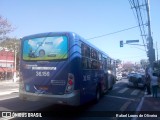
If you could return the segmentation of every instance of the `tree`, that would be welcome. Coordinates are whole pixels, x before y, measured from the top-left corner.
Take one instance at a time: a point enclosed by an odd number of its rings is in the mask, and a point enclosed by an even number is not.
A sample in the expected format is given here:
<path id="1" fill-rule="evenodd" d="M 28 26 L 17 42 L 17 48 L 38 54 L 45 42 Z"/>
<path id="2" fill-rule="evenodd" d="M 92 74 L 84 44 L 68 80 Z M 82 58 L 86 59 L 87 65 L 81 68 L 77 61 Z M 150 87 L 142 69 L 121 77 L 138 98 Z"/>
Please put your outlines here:
<path id="1" fill-rule="evenodd" d="M 130 72 L 134 70 L 134 64 L 130 62 L 127 62 L 123 64 L 123 69 L 126 71 Z"/>
<path id="2" fill-rule="evenodd" d="M 122 62 L 120 59 L 118 59 L 115 61 L 119 64 L 123 63 Z"/>
<path id="3" fill-rule="evenodd" d="M 119 59 L 117 59 L 116 62 L 116 67 L 118 67 L 118 65 L 119 65 L 123 62 Z"/>
<path id="4" fill-rule="evenodd" d="M 140 63 L 143 69 L 145 69 L 149 63 L 148 60 L 142 59 L 141 58 Z"/>
<path id="5" fill-rule="evenodd" d="M 7 48 L 9 50 L 16 50 L 14 49 L 19 50 L 20 42 L 20 40 L 16 38 L 6 38 L 6 40 L 2 41 L 0 45 L 0 47 Z"/>
<path id="6" fill-rule="evenodd" d="M 0 40 L 5 40 L 7 36 L 6 35 L 11 32 L 13 31 L 13 27 L 12 26 L 8 21 L 9 20 L 5 19 L 1 16 L 0 17 Z"/>

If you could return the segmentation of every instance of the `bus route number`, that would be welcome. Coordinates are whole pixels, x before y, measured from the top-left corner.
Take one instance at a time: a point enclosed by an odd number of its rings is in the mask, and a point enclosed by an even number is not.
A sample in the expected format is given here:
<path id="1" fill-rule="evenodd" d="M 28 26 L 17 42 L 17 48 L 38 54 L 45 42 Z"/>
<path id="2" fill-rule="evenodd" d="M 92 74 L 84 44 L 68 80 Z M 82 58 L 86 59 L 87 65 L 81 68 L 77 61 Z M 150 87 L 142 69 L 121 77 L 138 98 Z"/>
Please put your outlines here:
<path id="1" fill-rule="evenodd" d="M 50 72 L 44 71 L 36 71 L 36 76 L 44 76 L 49 77 L 50 76 Z"/>

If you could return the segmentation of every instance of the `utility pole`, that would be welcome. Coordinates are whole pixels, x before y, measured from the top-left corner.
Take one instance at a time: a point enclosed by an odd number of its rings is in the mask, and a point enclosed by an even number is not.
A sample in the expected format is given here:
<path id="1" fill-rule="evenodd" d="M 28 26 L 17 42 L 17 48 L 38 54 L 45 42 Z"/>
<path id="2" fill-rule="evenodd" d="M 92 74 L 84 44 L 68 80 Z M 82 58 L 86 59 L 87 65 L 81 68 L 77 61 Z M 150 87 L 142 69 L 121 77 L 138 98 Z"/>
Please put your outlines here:
<path id="1" fill-rule="evenodd" d="M 149 0 L 145 0 L 146 4 L 147 15 L 148 21 L 148 25 L 147 23 L 148 27 L 148 33 L 147 42 L 147 46 L 148 52 L 149 62 L 152 68 L 153 66 L 153 64 L 155 60 L 155 49 L 153 47 L 153 40 L 151 35 L 151 31 L 150 18 L 149 4 Z"/>
<path id="2" fill-rule="evenodd" d="M 157 63 L 158 61 L 158 50 L 157 43 L 156 41 L 156 45 L 157 57 Z"/>

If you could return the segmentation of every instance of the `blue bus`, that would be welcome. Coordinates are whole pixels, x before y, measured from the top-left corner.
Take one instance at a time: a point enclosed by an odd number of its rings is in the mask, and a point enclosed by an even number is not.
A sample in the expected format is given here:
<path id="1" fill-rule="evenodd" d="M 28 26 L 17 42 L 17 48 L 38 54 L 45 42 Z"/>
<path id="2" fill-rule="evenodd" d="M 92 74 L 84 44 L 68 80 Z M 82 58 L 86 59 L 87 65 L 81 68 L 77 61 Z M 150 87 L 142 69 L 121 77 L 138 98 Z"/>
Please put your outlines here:
<path id="1" fill-rule="evenodd" d="M 71 105 L 75 106 L 83 104 L 92 100 L 98 101 L 103 94 L 110 89 L 112 89 L 113 85 L 115 84 L 116 78 L 115 79 L 116 69 L 115 60 L 111 58 L 105 53 L 100 50 L 96 47 L 91 44 L 77 34 L 72 32 L 50 32 L 48 33 L 44 33 L 27 36 L 21 39 L 20 76 L 20 86 L 19 95 L 20 99 L 26 100 L 37 101 L 46 101 L 51 102 L 57 104 L 64 104 Z"/>

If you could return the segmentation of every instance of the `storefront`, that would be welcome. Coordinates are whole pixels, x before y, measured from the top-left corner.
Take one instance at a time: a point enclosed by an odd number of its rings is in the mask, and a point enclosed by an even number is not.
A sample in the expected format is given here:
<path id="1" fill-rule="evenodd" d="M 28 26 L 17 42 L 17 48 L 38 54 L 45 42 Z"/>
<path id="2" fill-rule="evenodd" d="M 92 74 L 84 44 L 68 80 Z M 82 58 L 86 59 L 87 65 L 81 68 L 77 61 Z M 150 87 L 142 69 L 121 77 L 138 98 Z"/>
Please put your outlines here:
<path id="1" fill-rule="evenodd" d="M 15 69 L 14 65 L 15 67 L 14 51 L 11 51 L 7 49 L 0 48 L 0 80 L 8 80 L 13 78 L 14 72 L 16 72 Z"/>

